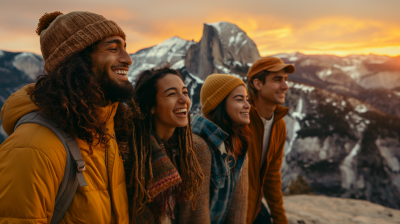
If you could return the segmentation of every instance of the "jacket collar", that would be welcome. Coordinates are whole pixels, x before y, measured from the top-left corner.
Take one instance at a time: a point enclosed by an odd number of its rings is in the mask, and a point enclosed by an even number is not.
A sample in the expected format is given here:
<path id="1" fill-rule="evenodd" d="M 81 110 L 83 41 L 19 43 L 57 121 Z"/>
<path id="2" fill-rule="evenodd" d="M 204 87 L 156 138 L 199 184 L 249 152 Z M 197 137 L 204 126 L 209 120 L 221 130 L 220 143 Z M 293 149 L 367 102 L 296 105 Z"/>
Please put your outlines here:
<path id="1" fill-rule="evenodd" d="M 278 104 L 274 112 L 274 120 L 273 122 L 274 124 L 285 116 L 286 116 L 289 110 L 289 108 L 288 107 L 284 107 Z M 260 116 L 258 111 L 257 108 L 252 105 L 250 110 L 250 114 L 255 115 L 257 115 L 258 118 L 261 123 L 264 123 Z"/>
<path id="2" fill-rule="evenodd" d="M 117 102 L 115 103 L 111 103 L 106 106 L 102 107 L 99 108 L 97 114 L 98 112 L 99 118 L 102 122 L 108 122 L 113 119 L 116 113 L 118 106 L 119 103 Z"/>
<path id="3" fill-rule="evenodd" d="M 226 153 L 226 151 L 225 147 L 220 147 L 224 142 L 229 135 L 216 125 L 214 123 L 203 117 L 196 115 L 193 119 L 191 123 L 192 127 L 192 131 L 193 133 L 198 135 L 204 139 L 205 141 L 219 149 L 221 153 L 222 154 Z"/>

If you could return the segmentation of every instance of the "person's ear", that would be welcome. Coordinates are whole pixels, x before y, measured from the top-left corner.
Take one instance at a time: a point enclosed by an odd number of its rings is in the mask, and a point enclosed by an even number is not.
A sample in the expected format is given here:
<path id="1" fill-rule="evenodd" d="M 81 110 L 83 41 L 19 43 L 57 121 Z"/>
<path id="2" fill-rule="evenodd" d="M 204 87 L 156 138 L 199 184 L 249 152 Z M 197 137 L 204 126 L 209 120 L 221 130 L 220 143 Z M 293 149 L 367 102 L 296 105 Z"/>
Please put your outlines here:
<path id="1" fill-rule="evenodd" d="M 253 80 L 253 85 L 259 92 L 262 88 L 262 82 L 258 79 L 257 78 Z"/>

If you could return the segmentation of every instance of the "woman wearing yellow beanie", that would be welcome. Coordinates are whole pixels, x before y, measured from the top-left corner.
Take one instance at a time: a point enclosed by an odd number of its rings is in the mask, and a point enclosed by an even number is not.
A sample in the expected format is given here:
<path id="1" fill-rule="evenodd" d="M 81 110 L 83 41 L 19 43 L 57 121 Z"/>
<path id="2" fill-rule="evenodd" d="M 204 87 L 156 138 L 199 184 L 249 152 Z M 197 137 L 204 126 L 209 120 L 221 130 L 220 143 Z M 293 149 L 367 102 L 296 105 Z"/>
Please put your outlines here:
<path id="1" fill-rule="evenodd" d="M 205 81 L 202 87 L 200 95 L 203 117 L 199 116 L 195 116 L 192 122 L 192 128 L 195 139 L 201 138 L 202 141 L 194 141 L 195 146 L 200 144 L 211 153 L 210 170 L 203 170 L 204 174 L 204 182 L 209 182 L 209 187 L 210 223 L 216 224 L 223 223 L 245 223 L 247 210 L 248 178 L 247 170 L 248 164 L 247 155 L 247 149 L 250 130 L 247 126 L 250 122 L 249 112 L 250 108 L 247 98 L 247 94 L 244 82 L 239 78 L 230 75 L 222 74 L 211 74 Z"/>

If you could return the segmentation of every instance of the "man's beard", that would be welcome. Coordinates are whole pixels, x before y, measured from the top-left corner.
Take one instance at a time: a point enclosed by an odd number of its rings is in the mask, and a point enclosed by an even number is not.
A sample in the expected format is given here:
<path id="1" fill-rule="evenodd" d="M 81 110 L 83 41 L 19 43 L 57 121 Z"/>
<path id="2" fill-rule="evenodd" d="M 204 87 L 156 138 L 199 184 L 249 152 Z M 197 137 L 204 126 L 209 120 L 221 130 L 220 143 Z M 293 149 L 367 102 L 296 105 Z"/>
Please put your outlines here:
<path id="1" fill-rule="evenodd" d="M 128 80 L 119 82 L 116 80 L 110 77 L 106 70 L 103 70 L 103 72 L 101 76 L 101 80 L 99 80 L 100 85 L 104 93 L 106 101 L 111 101 L 112 103 L 119 102 L 126 102 L 130 100 L 133 96 L 133 86 Z"/>

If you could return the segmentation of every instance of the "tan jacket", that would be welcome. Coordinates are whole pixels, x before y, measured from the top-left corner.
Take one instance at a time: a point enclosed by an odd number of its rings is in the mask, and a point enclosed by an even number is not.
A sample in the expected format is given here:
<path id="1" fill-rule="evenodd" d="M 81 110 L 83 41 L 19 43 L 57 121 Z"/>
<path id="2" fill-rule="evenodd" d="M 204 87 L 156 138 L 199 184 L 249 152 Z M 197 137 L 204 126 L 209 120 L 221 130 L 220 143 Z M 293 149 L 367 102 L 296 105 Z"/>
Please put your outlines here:
<path id="1" fill-rule="evenodd" d="M 53 213 L 56 195 L 60 184 L 63 178 L 66 162 L 66 152 L 61 142 L 53 132 L 39 124 L 23 124 L 14 131 L 14 126 L 23 115 L 38 109 L 30 99 L 30 93 L 34 85 L 30 84 L 15 93 L 6 101 L 1 111 L 1 117 L 4 129 L 9 136 L 0 146 L 0 224 L 7 223 L 38 223 L 43 224 L 50 223 Z M 116 140 L 111 138 L 106 158 L 106 150 L 99 145 L 92 147 L 93 155 L 88 155 L 89 145 L 82 140 L 76 139 L 81 150 L 82 157 L 86 164 L 86 170 L 83 174 L 89 186 L 79 187 L 67 212 L 60 223 L 94 223 L 98 224 L 123 223 L 129 223 L 128 205 L 124 169 L 122 160 L 118 149 Z M 116 112 L 118 103 L 102 108 L 101 115 L 107 126 L 109 135 L 114 136 L 114 122 L 113 118 Z M 106 168 L 105 157 L 109 162 Z"/>
<path id="2" fill-rule="evenodd" d="M 288 223 L 283 206 L 283 200 L 281 188 L 281 176 L 280 169 L 281 167 L 286 137 L 286 126 L 283 117 L 288 113 L 288 108 L 284 107 L 278 105 L 274 112 L 274 117 L 273 126 L 271 132 L 269 149 L 268 150 L 265 164 L 261 168 L 261 158 L 263 146 L 264 130 L 264 124 L 256 108 L 252 107 L 250 111 L 250 128 L 252 133 L 251 142 L 248 152 L 249 160 L 249 184 L 248 209 L 247 224 L 252 224 L 260 210 L 262 197 L 264 196 L 271 211 L 271 215 L 274 224 L 286 224 Z"/>
<path id="3" fill-rule="evenodd" d="M 211 162 L 212 158 L 208 144 L 200 137 L 194 134 L 193 136 L 194 144 L 194 150 L 204 174 L 203 188 L 198 191 L 196 205 L 194 212 L 191 208 L 191 201 L 181 202 L 179 205 L 180 209 L 179 216 L 178 224 L 210 224 L 209 202 L 210 198 L 209 189 L 211 182 L 210 183 L 211 167 Z M 225 223 L 228 224 L 241 224 L 246 222 L 247 210 L 248 174 L 248 157 L 246 157 L 242 170 L 242 173 L 238 180 L 232 200 L 230 203 L 228 214 Z"/>

